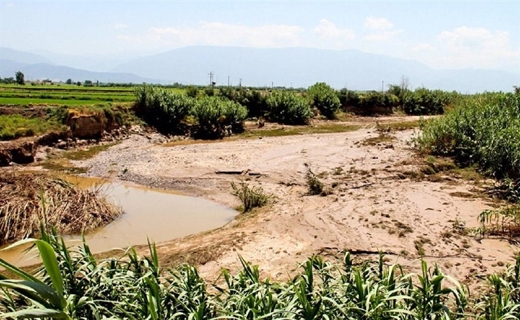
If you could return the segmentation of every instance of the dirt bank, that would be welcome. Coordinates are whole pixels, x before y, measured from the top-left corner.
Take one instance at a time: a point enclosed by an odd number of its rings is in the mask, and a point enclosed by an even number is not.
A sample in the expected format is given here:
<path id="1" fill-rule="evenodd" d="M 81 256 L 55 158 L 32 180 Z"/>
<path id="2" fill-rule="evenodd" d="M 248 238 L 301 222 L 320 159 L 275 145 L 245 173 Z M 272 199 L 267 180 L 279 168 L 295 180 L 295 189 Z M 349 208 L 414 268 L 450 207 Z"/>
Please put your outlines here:
<path id="1" fill-rule="evenodd" d="M 230 182 L 244 180 L 263 187 L 265 191 L 276 196 L 275 204 L 241 217 L 224 227 L 202 235 L 196 235 L 159 244 L 158 249 L 165 262 L 173 263 L 187 261 L 198 263 L 202 274 L 210 279 L 222 268 L 235 268 L 238 264 L 237 254 L 260 266 L 267 276 L 284 279 L 302 260 L 313 254 L 336 255 L 345 249 L 374 257 L 379 250 L 386 252 L 389 260 L 416 269 L 420 256 L 439 264 L 445 272 L 461 280 L 475 280 L 511 261 L 512 254 L 517 248 L 504 241 L 494 240 L 477 240 L 466 232 L 470 228 L 478 226 L 477 215 L 491 205 L 481 197 L 473 197 L 475 185 L 465 180 L 451 177 L 435 181 L 410 179 L 410 173 L 417 169 L 414 152 L 409 146 L 415 130 L 391 132 L 382 136 L 376 128 L 376 122 L 417 120 L 413 118 L 363 118 L 354 122 L 362 128 L 351 132 L 262 138 L 179 145 L 167 147 L 151 143 L 149 139 L 136 135 L 91 159 L 74 163 L 88 168 L 88 176 L 110 176 L 152 186 L 177 189 L 233 206 L 240 204 L 231 194 Z M 308 196 L 305 181 L 306 164 L 310 165 L 312 169 L 332 191 L 329 196 Z"/>

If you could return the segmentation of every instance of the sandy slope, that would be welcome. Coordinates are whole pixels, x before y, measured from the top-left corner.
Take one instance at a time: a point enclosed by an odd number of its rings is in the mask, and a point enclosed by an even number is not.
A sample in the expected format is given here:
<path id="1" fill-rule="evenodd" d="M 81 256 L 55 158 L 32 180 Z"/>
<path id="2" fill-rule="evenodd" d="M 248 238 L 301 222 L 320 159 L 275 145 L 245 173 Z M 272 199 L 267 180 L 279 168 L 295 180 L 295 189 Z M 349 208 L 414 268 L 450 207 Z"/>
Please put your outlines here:
<path id="1" fill-rule="evenodd" d="M 417 168 L 412 164 L 415 156 L 409 145 L 409 141 L 415 133 L 411 131 L 393 133 L 395 140 L 365 146 L 366 139 L 379 137 L 379 133 L 375 130 L 375 119 L 362 119 L 363 128 L 352 132 L 329 134 L 315 134 L 180 145 L 167 147 L 154 144 L 144 137 L 134 136 L 92 159 L 75 164 L 89 167 L 89 175 L 106 176 L 113 172 L 119 179 L 161 187 L 179 189 L 191 194 L 201 196 L 234 206 L 239 204 L 237 199 L 231 195 L 230 182 L 244 180 L 253 185 L 262 186 L 265 191 L 276 196 L 275 204 L 251 214 L 243 215 L 223 228 L 201 235 L 196 235 L 159 244 L 158 248 L 165 262 L 191 261 L 199 264 L 201 273 L 210 279 L 222 268 L 236 268 L 238 264 L 237 254 L 260 266 L 266 275 L 276 278 L 284 278 L 308 256 L 316 253 L 341 257 L 340 251 L 347 250 L 363 253 L 363 257 L 378 258 L 374 253 L 381 250 L 387 253 L 388 260 L 416 269 L 421 245 L 427 260 L 439 263 L 445 272 L 461 280 L 472 280 L 492 271 L 502 269 L 498 266 L 511 261 L 512 253 L 517 249 L 504 241 L 494 240 L 477 241 L 474 237 L 461 234 L 455 226 L 477 227 L 477 214 L 489 207 L 485 199 L 455 196 L 472 193 L 473 184 L 461 180 L 445 179 L 439 182 L 409 180 L 403 173 Z M 308 196 L 305 181 L 306 163 L 333 192 L 327 196 Z M 244 171 L 242 175 L 216 174 L 220 171 Z"/>

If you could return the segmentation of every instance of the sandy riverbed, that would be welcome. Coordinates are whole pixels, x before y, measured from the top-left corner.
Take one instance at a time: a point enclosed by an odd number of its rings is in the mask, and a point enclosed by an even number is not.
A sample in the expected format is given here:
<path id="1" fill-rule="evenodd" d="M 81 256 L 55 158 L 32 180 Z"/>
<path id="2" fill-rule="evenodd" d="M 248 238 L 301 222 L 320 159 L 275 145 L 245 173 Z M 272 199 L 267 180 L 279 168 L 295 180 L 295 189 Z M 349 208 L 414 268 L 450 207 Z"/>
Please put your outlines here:
<path id="1" fill-rule="evenodd" d="M 200 196 L 234 207 L 240 204 L 231 193 L 230 182 L 245 180 L 252 185 L 258 185 L 276 197 L 276 201 L 270 206 L 242 216 L 224 227 L 201 235 L 195 235 L 158 244 L 159 253 L 166 264 L 187 261 L 198 264 L 202 275 L 211 280 L 223 268 L 235 269 L 239 266 L 238 255 L 259 266 L 266 277 L 285 278 L 307 257 L 313 254 L 341 257 L 341 250 L 350 250 L 361 253 L 361 257 L 375 259 L 377 250 L 385 251 L 390 262 L 398 262 L 415 270 L 419 264 L 419 247 L 423 248 L 426 260 L 439 263 L 444 272 L 460 280 L 471 281 L 493 271 L 504 269 L 500 265 L 512 261 L 512 255 L 518 248 L 505 241 L 493 240 L 477 241 L 474 236 L 457 233 L 457 226 L 476 227 L 478 213 L 489 208 L 489 202 L 481 197 L 459 197 L 473 192 L 474 184 L 460 179 L 442 179 L 438 182 L 408 179 L 403 173 L 415 169 L 414 162 L 415 154 L 409 143 L 417 131 L 411 130 L 391 133 L 395 140 L 366 145 L 367 139 L 379 137 L 379 132 L 375 129 L 376 119 L 365 118 L 359 121 L 360 129 L 350 132 L 327 134 L 313 134 L 279 137 L 270 137 L 168 146 L 154 144 L 152 139 L 136 135 L 89 160 L 73 163 L 88 168 L 88 176 L 108 176 L 156 187 L 177 189 L 193 195 Z M 305 181 L 306 163 L 333 191 L 328 196 L 308 196 Z M 404 121 L 400 118 L 380 119 L 376 121 Z M 221 174 L 216 171 L 239 172 L 243 174 Z"/>

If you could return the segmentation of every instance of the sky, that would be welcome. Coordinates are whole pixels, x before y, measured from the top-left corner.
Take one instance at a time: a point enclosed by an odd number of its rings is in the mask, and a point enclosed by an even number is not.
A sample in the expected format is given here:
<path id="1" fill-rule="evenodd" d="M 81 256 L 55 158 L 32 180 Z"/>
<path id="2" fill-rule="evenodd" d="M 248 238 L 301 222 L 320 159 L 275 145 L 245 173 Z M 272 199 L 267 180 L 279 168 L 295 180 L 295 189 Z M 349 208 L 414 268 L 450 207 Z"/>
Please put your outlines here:
<path id="1" fill-rule="evenodd" d="M 520 74 L 520 1 L 286 1 L 128 1 L 118 0 L 92 1 L 64 0 L 46 1 L 0 0 L 0 46 L 31 52 L 49 52 L 74 55 L 125 56 L 155 54 L 182 47 L 196 45 L 235 46 L 264 48 L 295 47 L 307 47 L 338 50 L 351 49 L 418 61 L 438 69 L 474 68 L 504 70 Z"/>

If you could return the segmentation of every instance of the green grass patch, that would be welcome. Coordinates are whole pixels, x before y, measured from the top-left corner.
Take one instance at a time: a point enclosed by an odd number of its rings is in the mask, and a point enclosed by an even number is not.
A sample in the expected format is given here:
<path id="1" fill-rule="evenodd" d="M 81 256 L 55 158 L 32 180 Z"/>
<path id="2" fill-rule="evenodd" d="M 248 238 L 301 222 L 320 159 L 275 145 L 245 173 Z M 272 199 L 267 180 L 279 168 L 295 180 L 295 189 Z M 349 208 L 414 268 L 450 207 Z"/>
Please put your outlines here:
<path id="1" fill-rule="evenodd" d="M 0 115 L 0 140 L 10 140 L 22 137 L 32 136 L 42 134 L 51 130 L 62 130 L 66 128 L 64 126 L 55 121 L 49 121 L 39 118 L 26 118 L 20 115 Z"/>
<path id="2" fill-rule="evenodd" d="M 35 98 L 18 98 L 4 97 L 0 97 L 0 105 L 57 105 L 55 106 L 63 105 L 67 106 L 88 105 L 101 104 L 107 102 L 102 100 L 73 100 L 57 99 Z"/>

